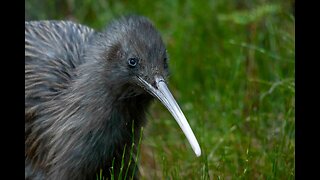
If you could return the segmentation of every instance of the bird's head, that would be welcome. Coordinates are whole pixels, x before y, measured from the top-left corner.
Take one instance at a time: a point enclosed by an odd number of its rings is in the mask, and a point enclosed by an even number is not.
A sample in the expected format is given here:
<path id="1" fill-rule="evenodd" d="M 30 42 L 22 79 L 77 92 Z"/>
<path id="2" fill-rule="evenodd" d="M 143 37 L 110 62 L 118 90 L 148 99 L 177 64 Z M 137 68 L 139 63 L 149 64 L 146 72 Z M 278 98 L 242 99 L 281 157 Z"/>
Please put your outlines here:
<path id="1" fill-rule="evenodd" d="M 118 91 L 124 91 L 123 95 L 119 98 L 124 98 L 144 94 L 148 94 L 160 100 L 173 116 L 185 134 L 197 156 L 201 156 L 201 150 L 197 141 L 183 113 L 168 88 L 166 82 L 168 75 L 168 55 L 165 46 L 159 33 L 147 18 L 139 16 L 128 16 L 112 22 L 105 31 L 97 34 L 93 44 L 95 52 L 91 54 L 95 59 L 100 61 L 103 68 L 109 74 L 105 76 L 112 79 L 107 82 L 114 82 L 113 87 L 118 87 Z"/>

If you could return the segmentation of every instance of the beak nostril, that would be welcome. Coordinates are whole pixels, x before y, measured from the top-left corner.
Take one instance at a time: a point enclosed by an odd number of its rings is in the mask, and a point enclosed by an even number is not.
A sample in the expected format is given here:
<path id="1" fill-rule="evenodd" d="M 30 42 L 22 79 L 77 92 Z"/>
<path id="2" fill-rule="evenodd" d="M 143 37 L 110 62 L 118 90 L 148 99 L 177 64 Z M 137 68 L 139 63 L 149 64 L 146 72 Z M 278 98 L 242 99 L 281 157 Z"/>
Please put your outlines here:
<path id="1" fill-rule="evenodd" d="M 151 85 L 156 89 L 158 89 L 156 81 L 153 81 Z"/>
<path id="2" fill-rule="evenodd" d="M 159 88 L 158 85 L 159 87 L 159 82 L 163 81 L 164 82 L 165 82 L 163 78 L 161 77 L 163 76 L 156 75 L 154 81 L 153 80 L 151 84 L 155 89 L 159 89 Z"/>

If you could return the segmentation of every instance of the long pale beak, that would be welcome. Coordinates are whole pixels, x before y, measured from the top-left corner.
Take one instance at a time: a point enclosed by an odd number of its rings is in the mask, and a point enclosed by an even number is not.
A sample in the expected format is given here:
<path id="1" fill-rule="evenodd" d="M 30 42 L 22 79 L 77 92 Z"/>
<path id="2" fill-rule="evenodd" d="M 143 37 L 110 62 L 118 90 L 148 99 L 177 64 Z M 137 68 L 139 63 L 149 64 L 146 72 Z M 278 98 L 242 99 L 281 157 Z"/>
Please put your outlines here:
<path id="1" fill-rule="evenodd" d="M 152 95 L 159 99 L 169 111 L 175 119 L 184 133 L 188 140 L 197 157 L 201 156 L 201 150 L 197 140 L 192 130 L 189 125 L 189 124 L 179 106 L 172 95 L 167 86 L 163 78 L 159 76 L 156 76 L 155 79 L 155 87 L 154 87 L 149 83 L 140 77 L 138 77 L 138 79 L 143 86 L 145 90 L 149 92 Z"/>

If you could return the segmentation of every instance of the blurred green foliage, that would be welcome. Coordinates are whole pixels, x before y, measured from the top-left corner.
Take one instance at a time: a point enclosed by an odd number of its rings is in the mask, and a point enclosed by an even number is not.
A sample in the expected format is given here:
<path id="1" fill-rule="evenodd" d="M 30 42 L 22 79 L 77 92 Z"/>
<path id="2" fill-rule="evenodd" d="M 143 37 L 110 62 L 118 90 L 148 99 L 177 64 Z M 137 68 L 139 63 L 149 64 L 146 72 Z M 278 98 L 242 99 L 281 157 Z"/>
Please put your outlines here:
<path id="1" fill-rule="evenodd" d="M 138 0 L 134 1 L 122 0 L 85 0 L 81 1 L 71 0 L 26 0 L 25 5 L 26 20 L 57 19 L 69 19 L 85 24 L 99 30 L 105 27 L 110 20 L 119 16 L 133 13 L 146 16 L 150 18 L 162 34 L 170 56 L 170 66 L 171 70 L 170 87 L 187 118 L 196 136 L 200 142 L 203 154 L 200 158 L 196 158 L 186 139 L 176 123 L 167 110 L 159 103 L 154 103 L 150 111 L 148 124 L 145 130 L 141 153 L 141 161 L 139 169 L 143 179 L 242 179 L 294 179 L 295 173 L 295 66 L 295 32 L 294 1 L 238 0 L 170 0 L 154 1 Z"/>

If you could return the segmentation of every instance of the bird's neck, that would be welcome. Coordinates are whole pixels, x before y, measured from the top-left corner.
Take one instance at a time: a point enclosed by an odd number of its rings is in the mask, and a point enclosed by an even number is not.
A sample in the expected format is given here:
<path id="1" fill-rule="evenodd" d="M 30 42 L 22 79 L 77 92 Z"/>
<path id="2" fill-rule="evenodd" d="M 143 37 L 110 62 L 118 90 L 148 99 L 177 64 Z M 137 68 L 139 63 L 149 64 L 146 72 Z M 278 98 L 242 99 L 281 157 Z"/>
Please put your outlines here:
<path id="1" fill-rule="evenodd" d="M 56 146 L 63 152 L 57 157 L 50 155 L 49 159 L 55 159 L 51 161 L 58 164 L 61 163 L 74 161 L 88 164 L 83 166 L 89 171 L 95 171 L 98 167 L 110 166 L 113 157 L 120 158 L 119 162 L 121 162 L 121 157 L 124 146 L 131 147 L 132 141 L 136 142 L 139 138 L 140 132 L 140 128 L 146 121 L 145 115 L 152 98 L 145 94 L 122 99 L 118 99 L 118 94 L 109 90 L 118 91 L 109 85 L 108 78 L 103 78 L 96 68 L 94 71 L 88 70 L 85 72 L 79 72 L 77 77 L 73 79 L 69 91 L 59 100 L 62 107 L 56 109 L 60 112 L 56 114 L 55 119 L 58 119 L 52 125 L 52 129 L 56 129 L 52 133 L 53 137 L 51 142 L 52 146 Z M 68 144 L 62 143 L 65 138 L 69 140 Z M 58 134 L 54 132 L 62 132 Z M 97 162 L 100 165 L 96 166 Z"/>
<path id="2" fill-rule="evenodd" d="M 107 77 L 112 76 L 106 73 L 95 64 L 88 64 L 86 68 L 80 69 L 78 76 L 73 83 L 72 91 L 73 97 L 68 99 L 71 101 L 76 101 L 79 108 L 79 113 L 86 114 L 86 119 L 82 119 L 83 123 L 83 126 L 92 131 L 100 131 L 117 132 L 123 135 L 132 130 L 132 122 L 134 122 L 134 129 L 140 128 L 145 122 L 145 115 L 150 103 L 152 99 L 152 96 L 145 94 L 130 96 L 128 89 L 130 86 L 123 84 L 118 84 L 111 78 Z"/>

